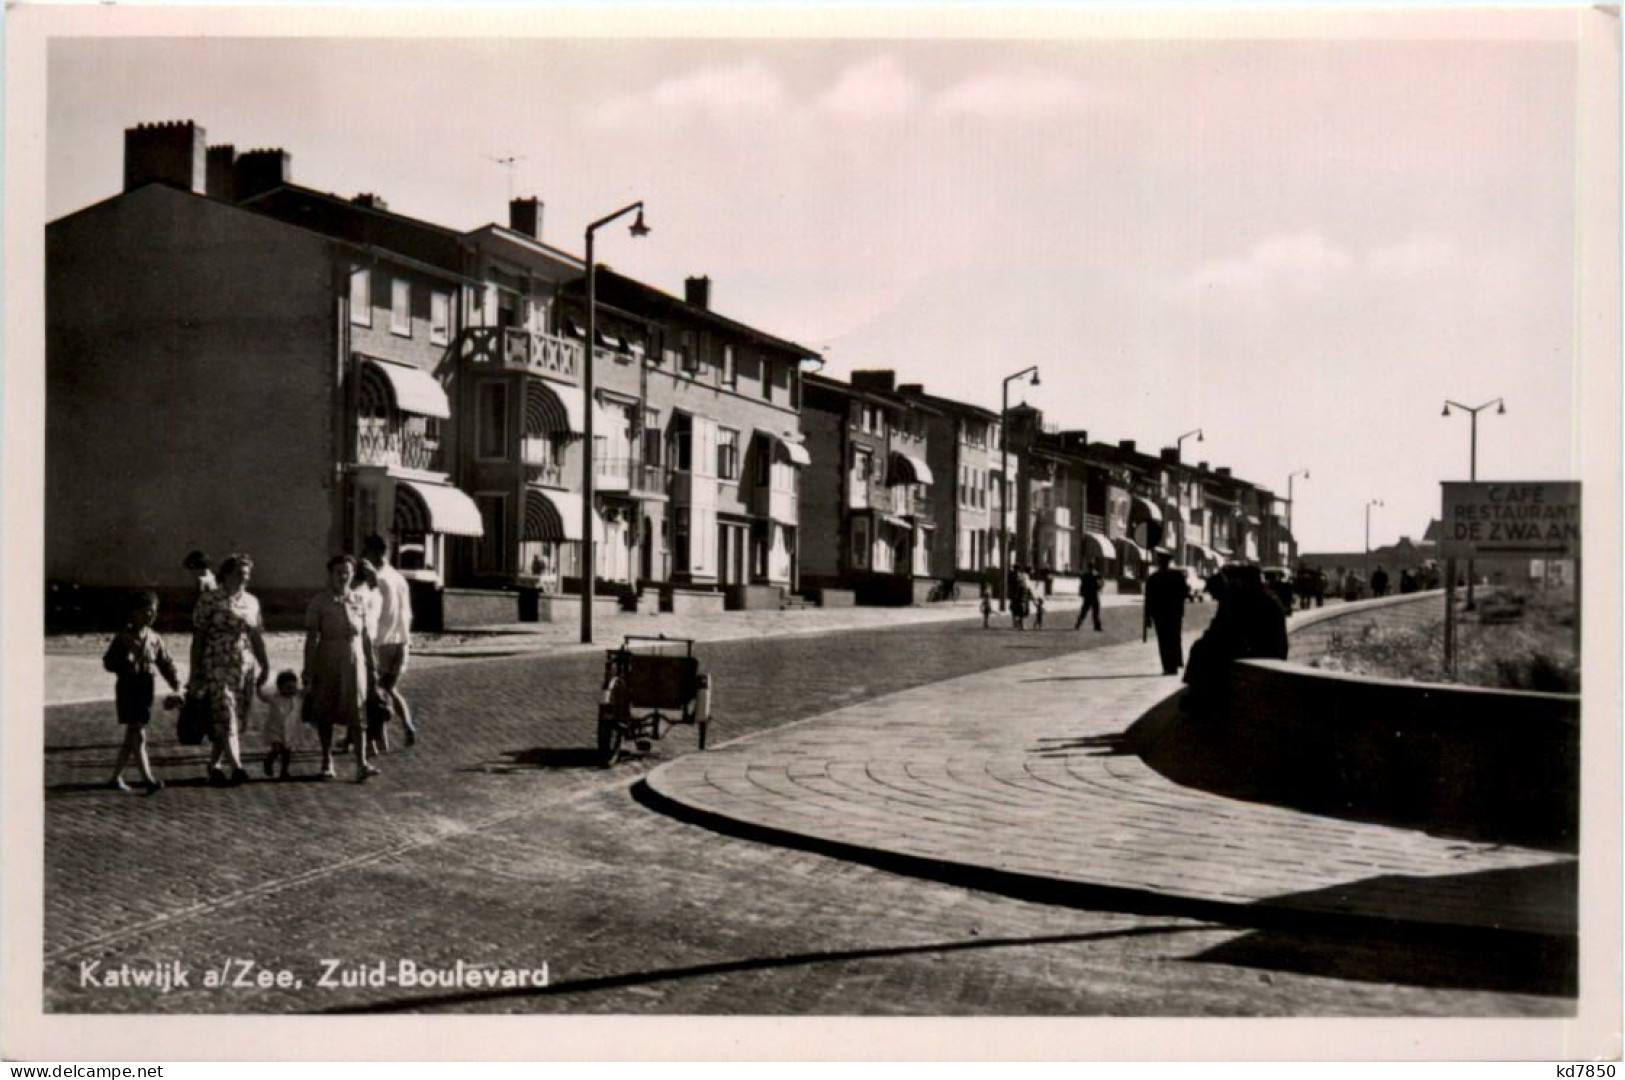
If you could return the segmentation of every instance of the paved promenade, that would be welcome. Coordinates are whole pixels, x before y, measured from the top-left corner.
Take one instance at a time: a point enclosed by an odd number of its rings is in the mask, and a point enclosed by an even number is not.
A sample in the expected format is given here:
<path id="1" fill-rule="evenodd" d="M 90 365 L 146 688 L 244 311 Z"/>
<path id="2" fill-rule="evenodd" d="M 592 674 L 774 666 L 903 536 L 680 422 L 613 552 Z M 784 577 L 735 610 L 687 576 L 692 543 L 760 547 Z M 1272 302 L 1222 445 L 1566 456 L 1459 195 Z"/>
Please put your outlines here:
<path id="1" fill-rule="evenodd" d="M 646 778 L 653 802 L 682 816 L 749 835 L 951 880 L 1048 898 L 1153 909 L 1171 904 L 1209 918 L 1245 921 L 1272 916 L 1359 917 L 1424 926 L 1514 930 L 1549 936 L 1575 933 L 1574 860 L 1550 852 L 1459 840 L 1226 798 L 1173 783 L 1154 771 L 1127 745 L 1129 726 L 1177 690 L 1177 680 L 1159 674 L 1154 649 L 1134 642 L 981 673 L 877 698 L 833 713 L 746 737 L 660 766 Z"/>

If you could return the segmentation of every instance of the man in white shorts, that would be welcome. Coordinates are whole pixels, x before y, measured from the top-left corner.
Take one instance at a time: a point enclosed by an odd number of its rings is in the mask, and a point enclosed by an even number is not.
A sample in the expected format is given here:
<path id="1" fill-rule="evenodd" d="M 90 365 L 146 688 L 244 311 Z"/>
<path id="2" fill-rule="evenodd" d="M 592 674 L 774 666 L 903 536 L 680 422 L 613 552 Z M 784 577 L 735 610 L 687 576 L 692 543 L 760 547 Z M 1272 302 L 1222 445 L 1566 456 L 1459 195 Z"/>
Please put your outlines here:
<path id="1" fill-rule="evenodd" d="M 372 533 L 363 542 L 363 557 L 375 570 L 381 599 L 377 635 L 374 641 L 378 687 L 390 695 L 394 711 L 403 723 L 405 745 L 415 745 L 417 729 L 409 706 L 397 687 L 408 663 L 412 614 L 408 583 L 401 573 L 388 562 L 387 545 L 381 536 Z"/>

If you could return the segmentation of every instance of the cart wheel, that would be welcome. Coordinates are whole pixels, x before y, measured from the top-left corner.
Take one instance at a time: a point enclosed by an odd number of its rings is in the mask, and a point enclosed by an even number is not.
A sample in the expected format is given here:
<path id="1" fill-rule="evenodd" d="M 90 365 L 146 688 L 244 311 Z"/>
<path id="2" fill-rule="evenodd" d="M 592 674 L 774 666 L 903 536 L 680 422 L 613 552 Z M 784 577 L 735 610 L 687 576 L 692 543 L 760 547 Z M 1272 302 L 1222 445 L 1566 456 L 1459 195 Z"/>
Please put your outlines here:
<path id="1" fill-rule="evenodd" d="M 618 679 L 612 683 L 605 700 L 599 706 L 597 730 L 597 748 L 600 765 L 607 768 L 615 764 L 618 758 L 623 738 L 622 718 L 627 711 L 624 686 Z"/>

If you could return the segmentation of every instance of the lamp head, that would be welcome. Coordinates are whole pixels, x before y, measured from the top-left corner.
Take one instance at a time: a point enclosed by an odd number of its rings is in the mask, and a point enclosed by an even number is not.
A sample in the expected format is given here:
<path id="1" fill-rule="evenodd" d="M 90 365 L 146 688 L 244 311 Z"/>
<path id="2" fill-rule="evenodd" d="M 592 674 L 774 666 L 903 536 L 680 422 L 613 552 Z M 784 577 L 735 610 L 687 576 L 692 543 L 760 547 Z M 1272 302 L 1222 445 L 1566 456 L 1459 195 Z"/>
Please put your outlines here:
<path id="1" fill-rule="evenodd" d="M 1035 369 L 1032 374 L 1031 385 L 1036 387 L 1040 385 L 1039 372 Z"/>
<path id="2" fill-rule="evenodd" d="M 1500 401 L 1498 405 L 1498 409 L 1497 411 L 1498 415 L 1506 415 L 1506 410 L 1504 401 Z"/>
<path id="3" fill-rule="evenodd" d="M 1204 434 L 1202 430 L 1198 428 L 1197 435 L 1197 440 L 1199 443 L 1204 442 Z"/>
<path id="4" fill-rule="evenodd" d="M 1441 416 L 1446 417 L 1451 416 L 1448 404 L 1445 404 L 1442 411 Z"/>
<path id="5" fill-rule="evenodd" d="M 643 210 L 640 206 L 634 221 L 629 228 L 631 235 L 636 238 L 640 238 L 649 234 L 650 228 L 646 225 L 644 219 Z"/>

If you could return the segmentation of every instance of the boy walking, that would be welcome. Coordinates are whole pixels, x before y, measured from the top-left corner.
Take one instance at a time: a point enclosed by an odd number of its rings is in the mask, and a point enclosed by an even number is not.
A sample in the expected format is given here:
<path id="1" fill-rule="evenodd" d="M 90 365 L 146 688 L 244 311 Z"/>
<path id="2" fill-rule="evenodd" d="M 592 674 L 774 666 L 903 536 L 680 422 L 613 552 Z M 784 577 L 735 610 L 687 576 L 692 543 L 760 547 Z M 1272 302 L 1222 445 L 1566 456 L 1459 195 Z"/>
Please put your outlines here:
<path id="1" fill-rule="evenodd" d="M 151 629 L 156 617 L 158 603 L 155 593 L 143 590 L 132 597 L 129 624 L 113 638 L 103 658 L 104 669 L 116 675 L 115 699 L 118 722 L 126 729 L 109 786 L 128 792 L 123 775 L 131 757 L 136 759 L 144 785 L 150 794 L 164 787 L 152 772 L 147 752 L 145 732 L 155 697 L 155 672 L 162 675 L 171 688 L 170 703 L 178 700 L 179 679 L 173 660 L 161 637 Z"/>

